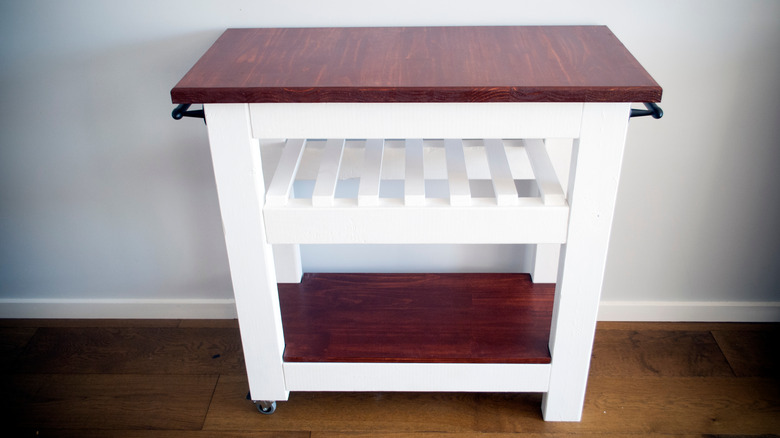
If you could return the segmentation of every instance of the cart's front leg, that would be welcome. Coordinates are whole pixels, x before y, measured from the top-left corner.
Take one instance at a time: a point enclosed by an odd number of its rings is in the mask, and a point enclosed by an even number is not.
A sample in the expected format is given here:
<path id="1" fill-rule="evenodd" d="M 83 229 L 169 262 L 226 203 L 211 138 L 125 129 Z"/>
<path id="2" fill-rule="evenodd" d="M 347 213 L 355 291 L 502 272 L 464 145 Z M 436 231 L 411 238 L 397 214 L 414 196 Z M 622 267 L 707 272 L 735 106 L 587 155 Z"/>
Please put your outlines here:
<path id="1" fill-rule="evenodd" d="M 570 212 L 567 242 L 561 253 L 561 265 L 558 275 L 550 339 L 552 366 L 548 393 L 544 396 L 542 409 L 546 421 L 577 421 L 581 419 L 600 297 L 624 147 L 630 107 L 628 103 L 610 104 L 590 104 L 584 104 L 580 138 L 575 141 L 572 166 L 573 184 L 569 194 Z"/>
<path id="2" fill-rule="evenodd" d="M 284 341 L 272 247 L 267 242 L 262 211 L 265 194 L 259 144 L 252 136 L 248 104 L 207 104 L 205 108 L 208 132 L 227 249 L 251 396 L 252 400 L 287 400 L 288 396 L 283 373 L 283 361 Z"/>

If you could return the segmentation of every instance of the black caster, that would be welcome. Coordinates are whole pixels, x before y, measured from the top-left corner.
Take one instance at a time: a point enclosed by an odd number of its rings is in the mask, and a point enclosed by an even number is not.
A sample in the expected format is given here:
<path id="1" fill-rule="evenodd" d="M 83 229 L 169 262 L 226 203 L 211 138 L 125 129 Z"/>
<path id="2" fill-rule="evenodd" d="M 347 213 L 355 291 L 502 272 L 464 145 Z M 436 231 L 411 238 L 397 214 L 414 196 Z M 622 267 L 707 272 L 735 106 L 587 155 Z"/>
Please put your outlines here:
<path id="1" fill-rule="evenodd" d="M 275 401 L 254 401 L 257 408 L 258 412 L 265 415 L 269 415 L 274 413 L 277 405 Z"/>

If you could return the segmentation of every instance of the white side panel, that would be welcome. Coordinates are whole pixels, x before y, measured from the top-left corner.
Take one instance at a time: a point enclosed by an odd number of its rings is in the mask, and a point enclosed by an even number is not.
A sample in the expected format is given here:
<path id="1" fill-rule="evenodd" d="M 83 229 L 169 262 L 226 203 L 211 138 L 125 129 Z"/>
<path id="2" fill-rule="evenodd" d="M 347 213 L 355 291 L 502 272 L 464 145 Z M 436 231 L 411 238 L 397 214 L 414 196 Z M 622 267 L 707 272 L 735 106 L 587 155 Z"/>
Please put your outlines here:
<path id="1" fill-rule="evenodd" d="M 205 106 L 208 123 L 208 133 L 228 255 L 250 389 L 253 399 L 274 400 L 286 400 L 289 394 L 285 387 L 282 366 L 284 343 L 272 248 L 267 242 L 262 212 L 265 191 L 259 146 L 258 142 L 251 137 L 248 106 L 241 104 L 212 104 Z"/>
<path id="2" fill-rule="evenodd" d="M 294 199 L 285 207 L 266 207 L 264 212 L 268 229 L 269 243 L 385 243 L 392 244 L 415 243 L 565 243 L 568 206 L 544 206 L 539 198 L 520 198 L 517 206 L 509 207 L 496 206 L 490 198 L 475 198 L 471 207 L 457 207 L 449 205 L 448 199 L 427 199 L 424 207 L 403 206 L 403 199 L 381 199 L 378 207 L 359 207 L 354 199 L 336 199 L 333 207 L 311 207 L 310 201 L 305 199 Z"/>
<path id="3" fill-rule="evenodd" d="M 582 414 L 596 320 L 603 278 L 628 122 L 630 104 L 586 104 L 584 108 L 581 135 L 575 146 L 569 203 L 570 211 L 568 240 L 561 254 L 562 259 L 557 281 L 550 341 L 552 364 L 550 387 L 543 400 L 543 412 L 547 421 L 579 421 Z"/>
<path id="4" fill-rule="evenodd" d="M 449 138 L 513 138 L 576 137 L 579 133 L 582 107 L 582 103 L 259 103 L 250 105 L 253 134 L 257 138 L 441 138 L 445 136 Z"/>
<path id="5" fill-rule="evenodd" d="M 371 391 L 480 392 L 547 392 L 551 365 L 545 364 L 404 364 L 382 363 L 306 363 L 286 362 L 284 367 L 288 388 L 293 391 Z"/>

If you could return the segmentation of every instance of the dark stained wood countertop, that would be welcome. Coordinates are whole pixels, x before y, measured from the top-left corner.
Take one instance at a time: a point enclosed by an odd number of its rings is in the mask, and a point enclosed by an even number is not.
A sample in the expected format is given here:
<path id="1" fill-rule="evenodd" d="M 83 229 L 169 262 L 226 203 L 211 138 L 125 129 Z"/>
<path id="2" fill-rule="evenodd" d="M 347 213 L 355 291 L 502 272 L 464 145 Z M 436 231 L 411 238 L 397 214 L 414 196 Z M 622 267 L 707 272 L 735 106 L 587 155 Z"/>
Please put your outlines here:
<path id="1" fill-rule="evenodd" d="M 660 102 L 662 89 L 606 26 L 492 26 L 486 27 L 331 28 L 294 28 L 228 29 L 170 92 L 174 103 L 349 102 Z"/>

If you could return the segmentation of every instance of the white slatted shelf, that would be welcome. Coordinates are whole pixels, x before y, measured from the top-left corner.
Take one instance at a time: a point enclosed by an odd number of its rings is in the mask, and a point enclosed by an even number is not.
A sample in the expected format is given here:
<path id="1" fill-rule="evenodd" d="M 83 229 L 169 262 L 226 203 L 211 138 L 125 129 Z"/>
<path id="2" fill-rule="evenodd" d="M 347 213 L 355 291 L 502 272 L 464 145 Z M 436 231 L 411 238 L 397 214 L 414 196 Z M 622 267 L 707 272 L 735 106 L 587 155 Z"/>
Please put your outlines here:
<path id="1" fill-rule="evenodd" d="M 268 190 L 264 213 L 269 243 L 562 243 L 566 240 L 568 206 L 542 140 L 434 140 L 412 139 L 402 141 L 377 139 L 361 140 L 329 139 L 325 143 L 292 139 L 286 142 Z M 295 180 L 313 183 L 311 195 L 298 198 L 292 196 Z M 535 175 L 541 196 L 526 196 L 523 189 Z M 353 192 L 336 188 L 341 177 L 360 186 Z M 479 190 L 483 182 L 493 187 L 488 196 Z"/>

